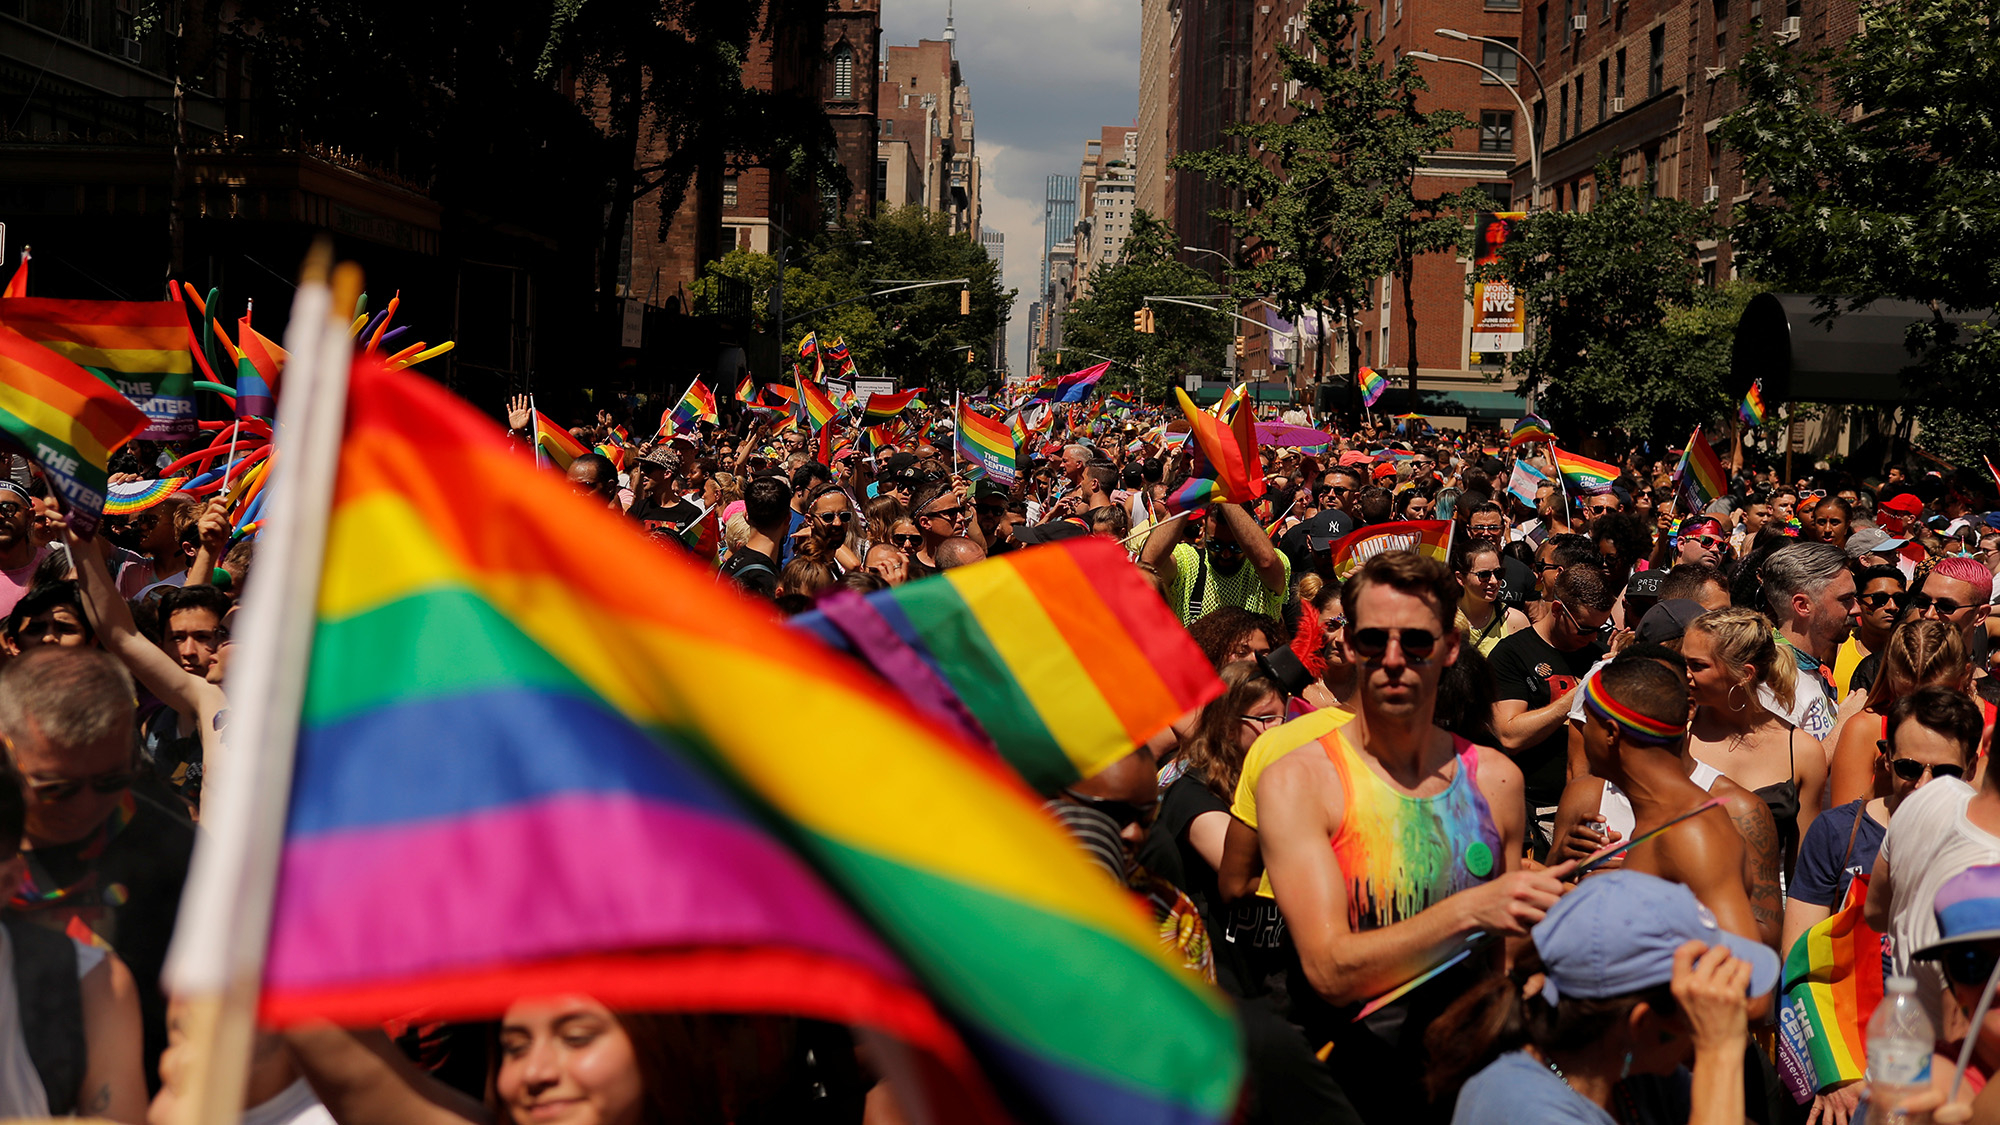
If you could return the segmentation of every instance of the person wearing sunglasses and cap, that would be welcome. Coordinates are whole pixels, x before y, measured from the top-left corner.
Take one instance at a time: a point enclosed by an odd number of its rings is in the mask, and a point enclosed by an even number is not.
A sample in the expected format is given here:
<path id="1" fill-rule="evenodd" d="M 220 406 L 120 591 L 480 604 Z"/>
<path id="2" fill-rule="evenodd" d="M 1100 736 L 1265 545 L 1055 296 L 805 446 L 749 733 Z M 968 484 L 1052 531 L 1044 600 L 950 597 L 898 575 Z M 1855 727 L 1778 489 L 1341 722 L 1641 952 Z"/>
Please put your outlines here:
<path id="1" fill-rule="evenodd" d="M 1520 770 L 1504 754 L 1447 733 L 1433 724 L 1440 678 L 1461 652 L 1452 623 L 1458 587 L 1444 564 L 1412 552 L 1388 550 L 1369 559 L 1342 589 L 1343 647 L 1362 668 L 1354 720 L 1276 760 L 1255 782 L 1259 840 L 1273 892 L 1299 957 L 1290 985 L 1293 1016 L 1314 1044 L 1333 1042 L 1328 1064 L 1363 1120 L 1423 1120 L 1421 1029 L 1485 969 L 1486 958 L 1469 959 L 1364 1019 L 1356 1006 L 1384 994 L 1465 948 L 1474 934 L 1520 938 L 1562 895 L 1570 865 L 1526 871 L 1522 865 L 1524 821 Z"/>
<path id="2" fill-rule="evenodd" d="M 1429 1083 L 1442 1099 L 1456 1093 L 1453 1125 L 1498 1125 L 1524 1122 L 1605 1125 L 1633 1119 L 1635 1076 L 1667 1076 L 1691 1065 L 1684 1120 L 1694 1125 L 1744 1121 L 1744 1069 L 1750 1006 L 1778 983 L 1780 962 L 1769 948 L 1724 929 L 1688 888 L 1637 871 L 1614 871 L 1584 881 L 1532 929 L 1532 941 L 1542 965 L 1539 987 L 1525 993 L 1521 979 L 1497 974 L 1466 995 L 1431 1028 L 1427 1041 L 1435 1060 Z"/>
<path id="3" fill-rule="evenodd" d="M 2000 864 L 1972 866 L 1950 877 L 1938 890 L 1933 907 L 1939 940 L 1915 952 L 1914 959 L 1937 969 L 1958 1006 L 1970 1017 L 1978 1008 L 2000 962 Z M 1940 1122 L 1991 1121 L 2000 1116 L 2000 1084 L 1992 1080 L 2000 1070 L 2000 1004 L 1990 1004 L 1979 1026 L 1967 1032 L 1975 1038 L 1962 1082 L 1958 1081 L 1958 1067 L 1965 1040 L 1940 1042 L 1930 1064 L 1930 1095 L 1936 1106 L 1933 1119 Z M 1956 1094 L 1956 1099 L 1949 1109 L 1943 1105 Z"/>

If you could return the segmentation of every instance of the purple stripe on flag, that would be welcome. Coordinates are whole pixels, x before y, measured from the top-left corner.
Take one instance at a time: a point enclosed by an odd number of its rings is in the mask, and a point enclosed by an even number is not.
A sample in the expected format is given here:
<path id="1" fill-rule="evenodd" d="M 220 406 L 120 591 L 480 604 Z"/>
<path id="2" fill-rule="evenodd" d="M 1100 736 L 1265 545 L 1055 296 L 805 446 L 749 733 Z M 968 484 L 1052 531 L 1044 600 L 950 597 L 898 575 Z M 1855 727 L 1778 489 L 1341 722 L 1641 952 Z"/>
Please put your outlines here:
<path id="1" fill-rule="evenodd" d="M 690 945 L 773 945 L 809 949 L 853 960 L 894 981 L 909 982 L 902 964 L 792 855 L 752 827 L 692 810 L 621 794 L 575 793 L 465 816 L 318 836 L 286 844 L 266 980 L 273 987 L 308 989 L 416 975 L 474 964 L 528 960 L 613 949 Z M 394 909 L 359 909 L 369 903 L 395 903 Z M 667 855 L 676 862 L 640 861 Z"/>

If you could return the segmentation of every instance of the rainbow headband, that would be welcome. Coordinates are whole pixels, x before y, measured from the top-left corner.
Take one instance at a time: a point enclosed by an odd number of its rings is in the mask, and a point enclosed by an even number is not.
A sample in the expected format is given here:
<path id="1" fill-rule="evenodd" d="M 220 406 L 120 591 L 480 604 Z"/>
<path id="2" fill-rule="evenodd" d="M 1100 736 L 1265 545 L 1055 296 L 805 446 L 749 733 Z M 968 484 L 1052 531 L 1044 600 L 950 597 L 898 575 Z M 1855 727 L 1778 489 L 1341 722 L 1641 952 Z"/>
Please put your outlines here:
<path id="1" fill-rule="evenodd" d="M 1679 726 L 1643 715 L 1614 699 L 1601 687 L 1601 676 L 1591 676 L 1585 682 L 1585 703 L 1589 710 L 1612 723 L 1632 741 L 1644 745 L 1661 745 L 1679 738 L 1683 732 Z"/>

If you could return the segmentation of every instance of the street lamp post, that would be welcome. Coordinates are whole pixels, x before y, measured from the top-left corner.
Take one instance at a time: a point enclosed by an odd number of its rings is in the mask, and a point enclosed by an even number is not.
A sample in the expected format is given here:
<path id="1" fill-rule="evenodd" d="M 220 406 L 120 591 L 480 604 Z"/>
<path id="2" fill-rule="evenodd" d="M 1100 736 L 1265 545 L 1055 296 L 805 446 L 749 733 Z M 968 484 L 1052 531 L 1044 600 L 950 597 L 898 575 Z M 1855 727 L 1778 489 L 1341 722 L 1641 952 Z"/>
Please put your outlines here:
<path id="1" fill-rule="evenodd" d="M 1220 258 L 1225 262 L 1225 269 L 1233 269 L 1235 264 L 1229 256 L 1220 251 L 1209 248 L 1188 245 L 1184 245 L 1181 249 L 1187 252 L 1211 254 Z"/>
<path id="2" fill-rule="evenodd" d="M 1512 84 L 1506 82 L 1500 75 L 1478 63 L 1469 60 L 1422 51 L 1410 51 L 1405 53 L 1405 57 L 1426 61 L 1444 62 L 1467 66 L 1476 69 L 1492 78 L 1505 89 L 1520 107 L 1530 141 L 1531 191 L 1528 210 L 1532 210 L 1538 201 L 1541 187 L 1541 161 L 1539 141 L 1528 107 Z"/>

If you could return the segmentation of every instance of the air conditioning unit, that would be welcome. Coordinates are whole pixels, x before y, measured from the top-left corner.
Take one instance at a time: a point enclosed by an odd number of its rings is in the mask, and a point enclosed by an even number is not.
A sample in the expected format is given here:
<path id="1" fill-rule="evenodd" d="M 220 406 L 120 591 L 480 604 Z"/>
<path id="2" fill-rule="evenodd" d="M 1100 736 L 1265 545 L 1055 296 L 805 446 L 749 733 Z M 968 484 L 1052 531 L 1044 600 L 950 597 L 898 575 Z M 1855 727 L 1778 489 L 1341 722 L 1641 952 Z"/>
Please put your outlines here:
<path id="1" fill-rule="evenodd" d="M 1718 185 L 1711 184 L 1705 187 L 1703 191 L 1702 200 L 1704 204 L 1712 204 L 1718 202 L 1720 197 L 1720 189 Z"/>
<path id="2" fill-rule="evenodd" d="M 1609 108 L 1611 113 L 1616 114 L 1624 112 L 1625 108 L 1625 99 L 1622 97 L 1613 97 L 1609 99 Z"/>
<path id="3" fill-rule="evenodd" d="M 134 38 L 120 37 L 117 41 L 117 54 L 121 59 L 136 64 L 142 62 L 142 50 L 140 42 Z"/>
<path id="4" fill-rule="evenodd" d="M 1576 15 L 1572 17 L 1571 25 L 1573 30 L 1579 33 L 1587 31 L 1588 27 L 1588 15 Z"/>
<path id="5" fill-rule="evenodd" d="M 1802 33 L 1802 17 L 1788 16 L 1782 19 L 1777 36 L 1780 42 L 1791 42 L 1800 38 Z"/>

